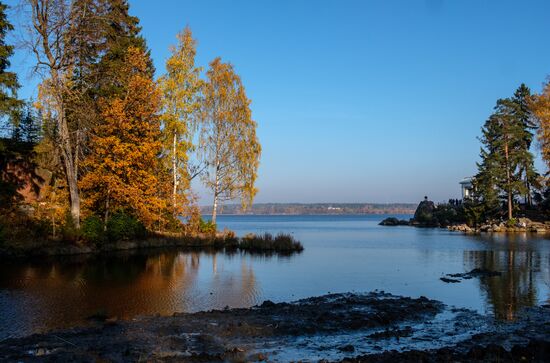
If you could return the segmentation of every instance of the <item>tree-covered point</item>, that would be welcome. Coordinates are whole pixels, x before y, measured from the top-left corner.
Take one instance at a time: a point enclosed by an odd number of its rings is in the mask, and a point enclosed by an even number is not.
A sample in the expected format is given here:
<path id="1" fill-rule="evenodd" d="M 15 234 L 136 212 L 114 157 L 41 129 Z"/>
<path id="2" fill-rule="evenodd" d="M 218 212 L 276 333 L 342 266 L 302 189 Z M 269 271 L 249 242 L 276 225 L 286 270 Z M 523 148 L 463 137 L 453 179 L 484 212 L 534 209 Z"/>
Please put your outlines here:
<path id="1" fill-rule="evenodd" d="M 260 152 L 256 129 L 242 82 L 229 63 L 222 63 L 217 56 L 203 81 L 200 66 L 195 65 L 196 42 L 189 27 L 180 33 L 166 65 L 166 73 L 155 80 L 153 63 L 137 17 L 131 15 L 128 0 L 23 0 L 21 9 L 29 14 L 26 43 L 35 59 L 34 69 L 40 78 L 36 102 L 24 104 L 16 98 L 17 77 L 7 69 L 14 47 L 5 43 L 6 34 L 13 29 L 5 14 L 6 7 L 0 3 L 0 111 L 4 119 L 11 118 L 4 133 L 11 143 L 32 145 L 22 165 L 16 158 L 6 158 L 2 165 L 2 187 L 9 195 L 21 196 L 1 205 L 0 225 L 40 225 L 41 237 L 62 240 L 92 242 L 139 237 L 147 234 L 114 231 L 133 231 L 140 225 L 150 233 L 202 234 L 206 230 L 215 234 L 215 223 L 201 226 L 195 194 L 191 189 L 191 179 L 198 177 L 212 189 L 216 200 L 241 197 L 244 205 L 251 204 L 256 191 L 255 182 Z"/>

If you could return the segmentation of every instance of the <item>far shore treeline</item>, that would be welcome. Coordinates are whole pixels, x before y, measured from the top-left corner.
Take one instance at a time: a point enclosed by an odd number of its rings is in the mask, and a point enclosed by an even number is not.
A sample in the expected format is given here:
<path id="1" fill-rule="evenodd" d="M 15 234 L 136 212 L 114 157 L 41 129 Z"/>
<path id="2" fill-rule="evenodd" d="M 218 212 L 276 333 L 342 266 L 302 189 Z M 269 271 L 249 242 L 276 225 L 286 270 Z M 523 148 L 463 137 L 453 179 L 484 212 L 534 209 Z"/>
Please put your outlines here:
<path id="1" fill-rule="evenodd" d="M 26 20 L 21 30 L 27 50 L 34 58 L 34 70 L 40 81 L 35 100 L 20 100 L 16 94 L 19 86 L 16 74 L 8 71 L 14 47 L 6 42 L 6 35 L 14 29 L 7 17 L 7 6 L 0 3 L 0 104 L 1 120 L 0 241 L 39 238 L 49 238 L 83 242 L 101 240 L 103 235 L 119 229 L 123 235 L 134 237 L 147 231 L 189 234 L 211 231 L 215 227 L 216 211 L 225 200 L 240 200 L 243 207 L 250 206 L 256 193 L 255 183 L 261 150 L 244 85 L 231 64 L 218 57 L 211 62 L 206 70 L 195 64 L 196 42 L 189 27 L 173 37 L 175 44 L 166 63 L 166 73 L 157 79 L 146 41 L 140 34 L 139 19 L 130 15 L 128 0 L 23 0 L 19 10 Z M 195 177 L 212 192 L 214 203 L 211 224 L 203 221 L 190 185 Z"/>
<path id="2" fill-rule="evenodd" d="M 235 214 L 272 215 L 342 215 L 346 214 L 350 215 L 369 214 L 398 214 L 405 215 L 414 213 L 418 204 L 416 203 L 255 203 L 243 212 L 241 204 L 227 204 L 219 211 L 224 214 Z M 201 210 L 203 214 L 212 214 L 212 206 L 202 206 Z"/>

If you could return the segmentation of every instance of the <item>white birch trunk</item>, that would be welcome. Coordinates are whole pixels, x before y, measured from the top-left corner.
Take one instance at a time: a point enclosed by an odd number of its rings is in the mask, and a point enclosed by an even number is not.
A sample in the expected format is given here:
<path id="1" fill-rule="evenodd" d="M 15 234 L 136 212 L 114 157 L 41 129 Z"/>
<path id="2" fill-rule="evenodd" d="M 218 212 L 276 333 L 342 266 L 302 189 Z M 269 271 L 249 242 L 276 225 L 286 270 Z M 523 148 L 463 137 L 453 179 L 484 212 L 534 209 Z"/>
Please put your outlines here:
<path id="1" fill-rule="evenodd" d="M 173 206 L 174 210 L 175 210 L 177 202 L 177 197 L 176 199 L 177 191 L 177 158 L 176 153 L 177 139 L 177 135 L 175 131 L 173 137 L 172 153 L 173 153 L 172 157 L 173 179 L 173 197 L 172 195 L 173 202 Z"/>

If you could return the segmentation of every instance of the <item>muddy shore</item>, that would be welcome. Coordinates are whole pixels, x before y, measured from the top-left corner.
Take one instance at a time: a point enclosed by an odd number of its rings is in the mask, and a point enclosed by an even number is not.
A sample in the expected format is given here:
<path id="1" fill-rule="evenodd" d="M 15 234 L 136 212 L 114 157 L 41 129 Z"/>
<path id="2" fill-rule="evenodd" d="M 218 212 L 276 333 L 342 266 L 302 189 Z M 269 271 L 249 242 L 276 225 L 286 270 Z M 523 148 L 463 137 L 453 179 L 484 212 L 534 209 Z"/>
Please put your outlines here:
<path id="1" fill-rule="evenodd" d="M 310 361 L 383 362 L 406 361 L 416 362 L 449 361 L 511 362 L 520 361 L 547 361 L 550 356 L 550 305 L 524 310 L 517 320 L 510 322 L 496 321 L 493 317 L 481 315 L 473 311 L 449 307 L 440 302 L 422 297 L 418 298 L 398 297 L 380 291 L 366 294 L 332 294 L 300 300 L 292 303 L 275 303 L 268 301 L 259 306 L 247 309 L 229 309 L 195 313 L 177 313 L 172 316 L 156 316 L 142 317 L 127 321 L 118 320 L 114 317 L 96 317 L 91 326 L 0 341 L 0 361 L 83 361 L 87 362 L 106 361 L 125 362 L 146 361 L 210 362 L 215 361 Z"/>

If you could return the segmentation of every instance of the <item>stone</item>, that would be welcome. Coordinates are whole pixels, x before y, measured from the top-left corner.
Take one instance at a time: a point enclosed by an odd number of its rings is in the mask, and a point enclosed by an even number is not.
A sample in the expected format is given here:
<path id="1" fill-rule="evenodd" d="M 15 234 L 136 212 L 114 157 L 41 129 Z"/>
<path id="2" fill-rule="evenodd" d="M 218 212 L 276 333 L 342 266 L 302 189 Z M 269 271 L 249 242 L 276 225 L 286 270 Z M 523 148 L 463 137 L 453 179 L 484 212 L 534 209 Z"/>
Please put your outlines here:
<path id="1" fill-rule="evenodd" d="M 380 222 L 379 225 L 386 226 L 394 226 L 405 225 L 409 225 L 409 222 L 405 220 L 400 220 L 394 217 L 389 217 Z"/>
<path id="2" fill-rule="evenodd" d="M 424 226 L 433 226 L 437 224 L 433 214 L 435 210 L 435 205 L 433 201 L 428 200 L 428 197 L 425 197 L 423 201 L 420 202 L 416 210 L 414 215 L 413 222 L 419 225 Z"/>

